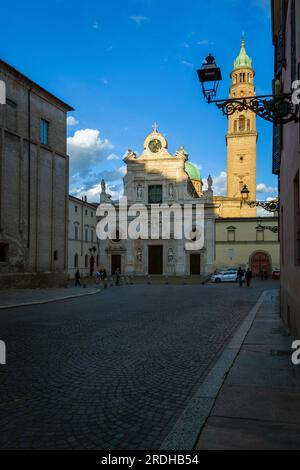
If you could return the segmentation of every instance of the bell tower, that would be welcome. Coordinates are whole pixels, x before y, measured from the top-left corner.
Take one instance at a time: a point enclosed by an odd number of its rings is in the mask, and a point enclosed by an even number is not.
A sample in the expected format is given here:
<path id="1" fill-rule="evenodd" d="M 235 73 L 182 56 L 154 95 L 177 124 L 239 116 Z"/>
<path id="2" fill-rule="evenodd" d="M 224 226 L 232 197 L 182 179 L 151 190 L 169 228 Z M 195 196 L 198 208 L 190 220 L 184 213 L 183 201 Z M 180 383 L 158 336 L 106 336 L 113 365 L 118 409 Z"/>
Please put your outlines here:
<path id="1" fill-rule="evenodd" d="M 227 197 L 231 199 L 241 199 L 240 191 L 246 184 L 250 192 L 249 199 L 256 200 L 256 151 L 258 135 L 256 128 L 256 114 L 249 110 L 245 111 L 237 111 L 228 118 L 227 149 Z M 255 91 L 254 80 L 255 72 L 252 65 L 252 61 L 247 54 L 245 47 L 245 42 L 243 37 L 240 53 L 234 62 L 234 66 L 231 77 L 230 99 L 255 96 Z M 256 213 L 256 209 L 251 208 L 247 205 L 243 205 L 237 215 L 243 217 L 255 217 Z"/>

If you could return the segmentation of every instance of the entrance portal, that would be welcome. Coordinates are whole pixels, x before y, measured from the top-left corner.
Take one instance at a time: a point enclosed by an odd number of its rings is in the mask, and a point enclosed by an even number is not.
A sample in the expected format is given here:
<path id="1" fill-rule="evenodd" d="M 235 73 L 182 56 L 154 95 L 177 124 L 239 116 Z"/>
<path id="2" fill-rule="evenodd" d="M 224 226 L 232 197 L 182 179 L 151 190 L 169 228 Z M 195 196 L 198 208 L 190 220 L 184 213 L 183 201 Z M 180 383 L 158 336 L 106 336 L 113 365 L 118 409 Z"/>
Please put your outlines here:
<path id="1" fill-rule="evenodd" d="M 257 252 L 251 256 L 251 269 L 254 277 L 255 276 L 260 276 L 262 271 L 265 273 L 266 271 L 269 276 L 271 273 L 271 262 L 270 257 L 267 253 L 263 252 Z"/>
<path id="2" fill-rule="evenodd" d="M 199 254 L 191 254 L 190 257 L 190 275 L 200 275 L 201 273 L 201 255 Z"/>
<path id="3" fill-rule="evenodd" d="M 121 264 L 121 255 L 112 255 L 111 258 L 111 272 L 113 276 L 118 268 L 122 273 Z"/>
<path id="4" fill-rule="evenodd" d="M 162 275 L 163 273 L 163 246 L 149 246 L 148 249 L 148 271 L 149 275 Z"/>

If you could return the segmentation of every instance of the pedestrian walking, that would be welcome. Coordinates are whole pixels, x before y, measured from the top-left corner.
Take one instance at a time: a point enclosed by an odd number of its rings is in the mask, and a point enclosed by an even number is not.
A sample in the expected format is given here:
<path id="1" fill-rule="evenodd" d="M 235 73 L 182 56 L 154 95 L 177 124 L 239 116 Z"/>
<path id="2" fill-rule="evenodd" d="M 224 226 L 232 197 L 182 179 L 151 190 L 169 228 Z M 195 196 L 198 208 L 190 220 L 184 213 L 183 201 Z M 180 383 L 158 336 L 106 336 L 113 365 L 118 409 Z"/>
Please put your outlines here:
<path id="1" fill-rule="evenodd" d="M 240 287 L 243 287 L 243 280 L 244 272 L 240 266 L 237 273 L 237 277 Z"/>
<path id="2" fill-rule="evenodd" d="M 250 285 L 253 277 L 252 272 L 250 269 L 249 267 L 245 275 L 247 286 L 249 289 L 250 287 Z"/>
<path id="3" fill-rule="evenodd" d="M 81 277 L 80 272 L 78 269 L 75 274 L 75 287 L 81 286 L 80 279 Z"/>
<path id="4" fill-rule="evenodd" d="M 118 267 L 115 272 L 115 282 L 116 286 L 120 286 L 120 270 Z"/>

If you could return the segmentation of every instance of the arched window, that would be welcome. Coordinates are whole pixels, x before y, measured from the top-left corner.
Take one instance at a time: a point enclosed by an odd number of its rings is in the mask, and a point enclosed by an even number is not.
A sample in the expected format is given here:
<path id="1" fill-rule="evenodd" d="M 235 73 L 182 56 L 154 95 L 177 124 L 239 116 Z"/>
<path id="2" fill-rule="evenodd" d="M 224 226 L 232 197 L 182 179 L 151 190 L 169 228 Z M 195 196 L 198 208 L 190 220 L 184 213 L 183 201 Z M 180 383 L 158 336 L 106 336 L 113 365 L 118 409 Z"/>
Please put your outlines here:
<path id="1" fill-rule="evenodd" d="M 239 132 L 244 132 L 246 128 L 246 120 L 245 116 L 240 116 L 239 121 Z"/>
<path id="2" fill-rule="evenodd" d="M 74 238 L 76 241 L 79 240 L 79 225 L 80 224 L 76 223 L 74 225 Z"/>
<path id="3" fill-rule="evenodd" d="M 78 268 L 78 254 L 75 254 L 74 257 L 74 268 Z"/>
<path id="4" fill-rule="evenodd" d="M 85 227 L 85 241 L 88 242 L 89 240 L 89 227 L 87 224 Z"/>

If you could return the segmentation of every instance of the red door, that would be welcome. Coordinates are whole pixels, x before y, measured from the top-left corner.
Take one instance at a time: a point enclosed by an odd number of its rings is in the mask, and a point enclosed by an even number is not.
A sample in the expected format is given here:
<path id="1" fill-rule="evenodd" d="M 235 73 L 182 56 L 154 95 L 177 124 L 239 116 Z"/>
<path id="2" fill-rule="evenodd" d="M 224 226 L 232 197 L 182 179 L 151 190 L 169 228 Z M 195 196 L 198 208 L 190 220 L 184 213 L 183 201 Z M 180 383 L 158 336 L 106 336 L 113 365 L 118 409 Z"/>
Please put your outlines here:
<path id="1" fill-rule="evenodd" d="M 268 254 L 263 252 L 257 252 L 252 256 L 251 261 L 251 269 L 254 277 L 255 276 L 260 276 L 261 272 L 267 272 L 269 276 L 271 273 L 271 263 L 270 258 Z"/>

